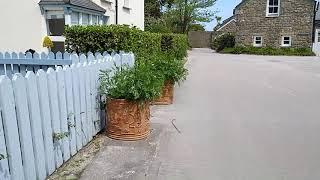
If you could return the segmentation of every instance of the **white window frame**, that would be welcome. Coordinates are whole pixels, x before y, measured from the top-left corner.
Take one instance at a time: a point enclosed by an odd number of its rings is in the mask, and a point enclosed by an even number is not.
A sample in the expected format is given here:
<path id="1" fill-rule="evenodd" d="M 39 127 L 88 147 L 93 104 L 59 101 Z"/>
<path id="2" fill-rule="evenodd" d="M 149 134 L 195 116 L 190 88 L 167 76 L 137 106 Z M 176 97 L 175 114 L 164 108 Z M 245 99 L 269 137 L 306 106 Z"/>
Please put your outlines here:
<path id="1" fill-rule="evenodd" d="M 263 41 L 263 36 L 254 36 L 253 39 L 253 46 L 256 47 L 262 47 Z M 261 43 L 259 44 L 256 42 L 260 40 L 257 40 L 257 38 L 261 38 L 260 42 L 261 40 Z"/>
<path id="2" fill-rule="evenodd" d="M 84 13 L 82 13 L 82 21 L 81 25 L 88 26 L 86 25 L 90 25 L 90 14 Z M 84 24 L 84 20 L 85 18 L 84 17 L 88 18 L 87 19 L 87 24 Z"/>
<path id="3" fill-rule="evenodd" d="M 68 25 L 80 25 L 84 26 L 91 25 L 100 25 L 102 24 L 101 19 L 101 15 L 94 13 L 87 12 L 81 11 L 72 11 L 74 12 L 70 13 L 70 24 Z M 76 24 L 71 21 L 72 17 L 71 17 L 73 13 L 79 14 L 78 15 L 78 22 Z M 88 18 L 88 24 L 84 24 L 83 22 L 84 18 L 82 17 L 87 16 Z M 97 20 L 94 24 L 93 19 L 96 19 Z"/>
<path id="4" fill-rule="evenodd" d="M 79 24 L 80 17 L 80 13 L 76 11 L 75 11 L 71 13 L 70 16 L 70 21 L 71 25 L 79 25 L 80 23 Z M 77 14 L 77 21 L 75 24 L 75 21 L 72 21 L 73 14 Z"/>
<path id="5" fill-rule="evenodd" d="M 292 37 L 290 36 L 282 36 L 281 42 L 281 46 L 284 47 L 291 47 L 292 45 Z M 284 39 L 287 37 L 289 37 L 289 44 L 285 44 L 284 42 L 286 41 Z"/>
<path id="6" fill-rule="evenodd" d="M 123 7 L 127 9 L 130 9 L 130 0 L 124 0 L 124 4 Z"/>
<path id="7" fill-rule="evenodd" d="M 267 0 L 266 15 L 266 17 L 278 17 L 280 14 L 280 8 L 281 0 L 278 0 L 278 5 L 276 6 L 272 5 L 271 7 L 269 4 L 269 2 L 272 0 Z M 271 8 L 272 7 L 277 7 L 278 8 L 278 12 L 276 13 L 269 13 L 269 8 Z"/>

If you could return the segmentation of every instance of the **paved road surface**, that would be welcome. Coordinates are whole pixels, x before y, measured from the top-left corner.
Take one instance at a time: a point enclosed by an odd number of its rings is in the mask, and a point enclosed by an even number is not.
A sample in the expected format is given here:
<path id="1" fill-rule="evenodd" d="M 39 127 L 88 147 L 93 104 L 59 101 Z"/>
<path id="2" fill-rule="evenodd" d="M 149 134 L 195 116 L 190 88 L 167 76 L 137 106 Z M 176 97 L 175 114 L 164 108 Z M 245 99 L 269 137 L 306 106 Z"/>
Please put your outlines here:
<path id="1" fill-rule="evenodd" d="M 274 57 L 212 54 L 211 50 L 203 49 L 194 49 L 189 55 L 189 61 L 187 65 L 190 71 L 188 80 L 176 88 L 175 104 L 171 106 L 154 107 L 152 120 L 156 127 L 160 126 L 164 128 L 155 142 L 158 146 L 153 156 L 142 161 L 136 160 L 134 165 L 144 167 L 133 171 L 126 168 L 122 169 L 133 174 L 129 176 L 112 179 L 138 179 L 185 180 L 315 180 L 320 179 L 320 58 L 314 57 Z M 173 122 L 181 133 L 176 130 L 172 124 L 172 118 L 177 120 Z M 84 172 L 85 176 L 90 177 L 90 173 Z"/>

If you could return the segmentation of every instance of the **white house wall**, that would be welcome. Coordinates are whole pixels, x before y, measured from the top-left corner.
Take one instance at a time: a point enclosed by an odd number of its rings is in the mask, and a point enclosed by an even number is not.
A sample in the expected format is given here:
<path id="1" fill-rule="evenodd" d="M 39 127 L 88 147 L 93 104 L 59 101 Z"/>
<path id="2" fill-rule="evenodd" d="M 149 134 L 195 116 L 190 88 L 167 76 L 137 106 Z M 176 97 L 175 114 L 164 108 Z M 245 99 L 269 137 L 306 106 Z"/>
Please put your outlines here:
<path id="1" fill-rule="evenodd" d="M 47 48 L 43 48 L 42 45 L 43 38 L 47 35 L 47 29 L 45 17 L 41 13 L 40 7 L 38 4 L 40 0 L 23 0 L 19 1 L 13 0 L 0 0 L 0 14 L 2 18 L 0 26 L 0 52 L 7 51 L 24 52 L 29 49 L 33 49 L 38 52 L 47 51 Z M 129 0 L 130 6 L 130 10 L 123 8 L 124 2 L 126 0 L 118 0 L 119 4 L 118 9 L 119 9 L 118 24 L 124 24 L 133 25 L 143 30 L 144 30 L 144 0 Z M 107 24 L 115 24 L 115 0 L 92 0 L 97 4 L 106 9 L 105 15 L 109 17 Z"/>
<path id="2" fill-rule="evenodd" d="M 20 1 L 8 0 L 0 0 L 0 14 L 2 18 L 0 26 L 0 51 L 19 51 L 24 52 L 29 49 L 33 49 L 40 52 L 46 50 L 46 48 L 42 48 L 42 39 L 47 33 L 45 18 L 41 13 L 40 8 L 38 4 L 39 0 L 24 0 Z"/>
<path id="3" fill-rule="evenodd" d="M 124 1 L 126 0 L 118 0 L 118 23 L 121 24 L 133 25 L 136 26 L 141 29 L 144 30 L 144 0 L 129 0 L 129 4 L 130 10 L 124 8 Z M 115 1 L 117 0 L 94 0 L 92 1 L 106 9 L 106 11 L 105 15 L 109 17 L 107 23 L 108 24 L 114 24 L 116 23 L 116 19 L 115 14 L 116 14 L 115 5 Z"/>

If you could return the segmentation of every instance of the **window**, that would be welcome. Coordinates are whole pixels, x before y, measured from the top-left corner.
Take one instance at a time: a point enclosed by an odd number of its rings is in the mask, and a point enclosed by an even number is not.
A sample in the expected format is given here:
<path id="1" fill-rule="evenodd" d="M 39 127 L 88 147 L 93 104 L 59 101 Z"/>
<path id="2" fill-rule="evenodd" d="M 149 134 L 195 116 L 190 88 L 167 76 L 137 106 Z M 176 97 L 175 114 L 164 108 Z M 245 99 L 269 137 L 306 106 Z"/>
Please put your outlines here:
<path id="1" fill-rule="evenodd" d="M 291 37 L 289 36 L 283 36 L 282 39 L 282 46 L 285 47 L 290 47 L 292 42 L 291 41 Z"/>
<path id="2" fill-rule="evenodd" d="M 92 15 L 92 23 L 93 25 L 97 25 L 98 23 L 98 16 L 94 15 Z"/>
<path id="3" fill-rule="evenodd" d="M 84 14 L 83 12 L 82 17 L 82 25 L 88 25 L 89 23 L 89 14 Z"/>
<path id="4" fill-rule="evenodd" d="M 130 8 L 129 4 L 130 6 L 129 1 L 130 0 L 124 0 L 124 6 L 122 7 L 129 8 Z"/>
<path id="5" fill-rule="evenodd" d="M 71 15 L 71 24 L 74 25 L 78 25 L 79 23 L 79 13 L 77 12 L 72 12 Z"/>
<path id="6" fill-rule="evenodd" d="M 62 36 L 62 35 L 64 31 L 65 23 L 64 12 L 62 11 L 47 11 L 46 14 L 47 28 L 49 37 L 50 36 Z"/>
<path id="7" fill-rule="evenodd" d="M 63 18 L 64 19 L 60 18 L 62 19 L 49 19 L 47 20 L 48 24 L 49 35 L 52 36 L 62 36 L 64 32 L 65 24 L 65 19 Z"/>
<path id="8" fill-rule="evenodd" d="M 267 15 L 268 17 L 272 17 L 279 16 L 280 6 L 280 0 L 267 0 Z"/>
<path id="9" fill-rule="evenodd" d="M 254 36 L 254 40 L 253 45 L 255 47 L 262 47 L 262 38 L 263 40 L 262 36 Z"/>

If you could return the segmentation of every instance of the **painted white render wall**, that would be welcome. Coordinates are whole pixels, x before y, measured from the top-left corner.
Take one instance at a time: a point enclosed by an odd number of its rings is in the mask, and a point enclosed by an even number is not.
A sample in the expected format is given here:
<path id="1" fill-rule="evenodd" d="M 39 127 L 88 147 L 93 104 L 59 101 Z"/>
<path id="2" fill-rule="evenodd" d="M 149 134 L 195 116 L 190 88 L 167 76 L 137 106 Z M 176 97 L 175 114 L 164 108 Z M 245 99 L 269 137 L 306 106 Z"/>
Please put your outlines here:
<path id="1" fill-rule="evenodd" d="M 129 0 L 129 5 L 130 9 L 124 8 L 124 4 L 125 0 L 118 0 L 118 23 L 120 24 L 124 24 L 136 26 L 141 29 L 144 30 L 144 0 Z M 117 0 L 91 0 L 102 7 L 106 9 L 106 11 L 105 15 L 109 17 L 108 20 L 107 24 L 115 24 L 116 22 L 115 12 L 116 14 L 115 6 L 115 1 Z"/>
<path id="2" fill-rule="evenodd" d="M 29 49 L 33 49 L 38 52 L 48 52 L 47 48 L 42 48 L 42 40 L 47 34 L 47 27 L 45 17 L 41 13 L 40 7 L 38 4 L 40 0 L 24 0 L 20 1 L 12 0 L 0 0 L 0 14 L 1 18 L 0 31 L 0 52 L 8 51 L 11 52 L 24 52 Z M 133 25 L 143 30 L 144 30 L 144 0 L 129 0 L 131 10 L 123 8 L 124 0 L 118 0 L 119 4 L 118 8 L 119 12 L 118 23 L 123 24 Z M 109 17 L 107 24 L 115 24 L 115 0 L 91 0 L 107 10 L 106 11 L 105 15 Z"/>
<path id="3" fill-rule="evenodd" d="M 20 1 L 8 0 L 0 0 L 0 13 L 1 17 L 0 32 L 0 52 L 7 51 L 24 52 L 30 48 L 40 52 L 45 51 L 47 49 L 42 47 L 42 39 L 47 33 L 45 18 L 41 13 L 40 8 L 38 4 L 39 0 L 24 0 Z"/>

